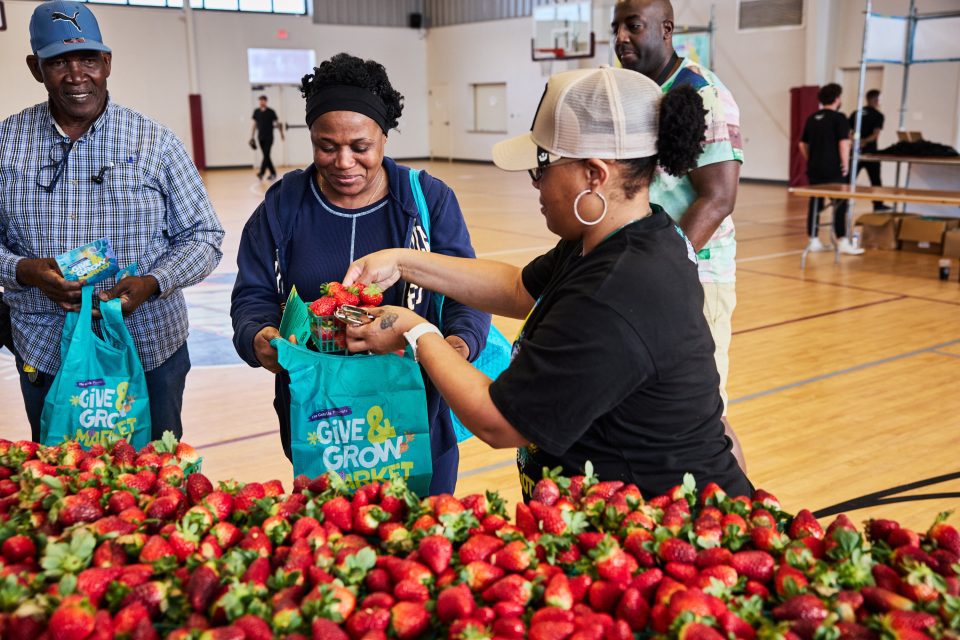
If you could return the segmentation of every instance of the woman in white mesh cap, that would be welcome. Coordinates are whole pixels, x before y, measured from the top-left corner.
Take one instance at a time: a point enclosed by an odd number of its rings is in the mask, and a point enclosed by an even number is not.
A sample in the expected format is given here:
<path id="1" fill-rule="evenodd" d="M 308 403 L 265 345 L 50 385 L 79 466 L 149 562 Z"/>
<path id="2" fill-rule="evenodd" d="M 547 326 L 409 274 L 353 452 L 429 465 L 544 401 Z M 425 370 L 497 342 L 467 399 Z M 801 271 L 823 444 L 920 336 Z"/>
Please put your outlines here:
<path id="1" fill-rule="evenodd" d="M 517 447 L 521 488 L 527 500 L 545 468 L 561 466 L 567 475 L 582 474 L 589 460 L 598 479 L 637 484 L 646 497 L 662 494 L 692 472 L 701 488 L 714 481 L 732 495 L 750 495 L 752 486 L 736 462 L 724 432 L 713 341 L 702 312 L 703 295 L 692 246 L 663 210 L 648 202 L 648 187 L 657 163 L 676 176 L 694 167 L 705 134 L 701 98 L 691 89 L 678 89 L 662 96 L 658 85 L 643 75 L 619 68 L 573 70 L 551 76 L 529 133 L 497 144 L 493 150 L 494 164 L 508 171 L 529 170 L 548 228 L 561 238 L 555 248 L 521 268 L 493 261 L 457 258 L 399 248 L 373 253 L 351 264 L 345 282 L 375 282 L 387 288 L 401 279 L 454 298 L 464 304 L 499 315 L 526 320 L 514 346 L 512 363 L 494 382 L 468 364 L 446 344 L 437 328 L 407 309 L 383 306 L 370 324 L 348 330 L 348 347 L 354 351 L 390 352 L 410 344 L 423 367 L 458 417 L 476 436 L 494 448 Z"/>

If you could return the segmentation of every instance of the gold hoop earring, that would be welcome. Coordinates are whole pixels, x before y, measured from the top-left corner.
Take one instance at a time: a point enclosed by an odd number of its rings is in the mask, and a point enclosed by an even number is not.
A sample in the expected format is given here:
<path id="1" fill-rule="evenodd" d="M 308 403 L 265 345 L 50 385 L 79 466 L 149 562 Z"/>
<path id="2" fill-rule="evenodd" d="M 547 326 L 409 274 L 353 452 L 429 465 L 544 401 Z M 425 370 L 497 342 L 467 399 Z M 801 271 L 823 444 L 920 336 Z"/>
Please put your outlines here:
<path id="1" fill-rule="evenodd" d="M 573 204 L 574 215 L 581 224 L 588 226 L 592 226 L 601 222 L 604 218 L 607 212 L 607 202 L 604 196 L 599 191 L 594 194 L 599 197 L 603 204 L 603 209 L 599 218 L 593 221 L 586 221 L 580 214 L 578 207 L 580 201 L 583 196 L 589 193 L 594 193 L 590 189 L 586 189 L 578 194 Z"/>

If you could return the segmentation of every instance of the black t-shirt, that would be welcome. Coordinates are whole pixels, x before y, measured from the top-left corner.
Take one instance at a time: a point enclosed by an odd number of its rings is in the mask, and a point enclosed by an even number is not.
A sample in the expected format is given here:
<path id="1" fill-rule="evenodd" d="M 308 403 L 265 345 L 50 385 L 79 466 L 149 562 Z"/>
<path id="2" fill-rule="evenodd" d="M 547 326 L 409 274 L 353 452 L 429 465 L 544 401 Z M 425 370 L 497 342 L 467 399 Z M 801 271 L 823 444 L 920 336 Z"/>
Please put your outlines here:
<path id="1" fill-rule="evenodd" d="M 864 106 L 861 124 L 861 139 L 865 138 L 871 135 L 878 129 L 882 129 L 884 124 L 884 117 L 882 113 L 875 109 L 869 106 Z M 878 145 L 876 139 L 862 147 L 863 153 L 874 153 L 878 151 Z M 851 131 L 855 131 L 857 111 L 853 111 L 849 118 L 849 126 Z"/>
<path id="2" fill-rule="evenodd" d="M 258 138 L 261 140 L 272 140 L 274 124 L 278 119 L 276 112 L 272 109 L 268 107 L 262 110 L 258 108 L 254 110 L 252 118 L 255 120 L 258 132 Z"/>
<path id="3" fill-rule="evenodd" d="M 807 175 L 812 179 L 825 178 L 842 179 L 842 167 L 839 149 L 839 142 L 849 137 L 849 128 L 847 118 L 840 112 L 828 109 L 822 109 L 811 115 L 806 122 L 801 140 L 808 145 Z"/>
<path id="4" fill-rule="evenodd" d="M 750 493 L 751 485 L 738 467 L 720 419 L 722 411 L 713 341 L 703 314 L 703 293 L 692 248 L 663 209 L 655 206 L 653 215 L 628 225 L 582 257 L 580 242 L 562 241 L 552 250 L 523 268 L 523 284 L 537 302 L 517 343 L 512 363 L 490 387 L 491 399 L 504 416 L 532 445 L 518 451 L 521 487 L 527 500 L 544 467 L 562 466 L 568 475 L 581 474 L 588 459 L 600 479 L 636 483 L 647 497 L 657 496 L 682 481 L 684 472 L 692 472 L 701 488 L 713 480 L 732 494 Z"/>

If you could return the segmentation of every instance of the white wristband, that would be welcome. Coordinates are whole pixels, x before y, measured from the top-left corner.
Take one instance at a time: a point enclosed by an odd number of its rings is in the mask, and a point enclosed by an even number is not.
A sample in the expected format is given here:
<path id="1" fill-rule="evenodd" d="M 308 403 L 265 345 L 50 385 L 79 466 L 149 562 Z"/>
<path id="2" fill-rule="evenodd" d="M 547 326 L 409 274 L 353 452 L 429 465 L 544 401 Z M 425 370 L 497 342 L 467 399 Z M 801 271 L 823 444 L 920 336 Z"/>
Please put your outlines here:
<path id="1" fill-rule="evenodd" d="M 435 326 L 427 322 L 423 322 L 415 326 L 403 334 L 405 338 L 412 350 L 415 361 L 419 362 L 417 346 L 418 341 L 424 334 L 434 333 L 442 337 L 442 332 Z"/>

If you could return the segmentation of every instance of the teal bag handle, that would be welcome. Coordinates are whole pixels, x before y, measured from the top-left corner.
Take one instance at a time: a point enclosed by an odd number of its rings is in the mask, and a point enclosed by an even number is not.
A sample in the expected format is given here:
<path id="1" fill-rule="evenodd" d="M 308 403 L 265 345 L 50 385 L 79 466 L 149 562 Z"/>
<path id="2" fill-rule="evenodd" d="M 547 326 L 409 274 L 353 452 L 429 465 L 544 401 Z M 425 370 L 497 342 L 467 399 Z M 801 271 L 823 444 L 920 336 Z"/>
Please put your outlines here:
<path id="1" fill-rule="evenodd" d="M 500 331 L 491 323 L 487 337 L 486 346 L 471 364 L 494 381 L 509 364 L 512 345 Z M 419 179 L 420 171 L 415 169 L 410 169 L 409 177 L 413 194 L 418 210 L 422 227 L 429 243 L 431 226 L 428 206 Z M 473 433 L 466 428 L 455 414 L 451 411 L 451 418 L 458 443 L 473 437 Z M 434 293 L 434 298 L 436 302 L 438 321 L 442 329 L 442 310 L 445 297 Z"/>

